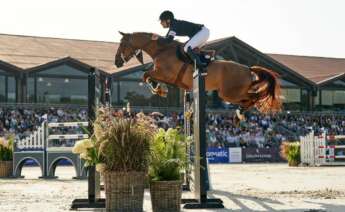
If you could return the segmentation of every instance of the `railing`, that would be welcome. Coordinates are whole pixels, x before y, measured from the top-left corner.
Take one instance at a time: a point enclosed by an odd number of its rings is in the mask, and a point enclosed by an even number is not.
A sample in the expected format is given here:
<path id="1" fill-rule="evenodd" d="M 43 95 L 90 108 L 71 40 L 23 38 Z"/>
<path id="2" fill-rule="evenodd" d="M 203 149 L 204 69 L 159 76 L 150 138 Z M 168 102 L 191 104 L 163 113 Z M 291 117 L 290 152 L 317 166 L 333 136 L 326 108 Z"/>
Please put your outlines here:
<path id="1" fill-rule="evenodd" d="M 45 134 L 44 136 L 45 128 L 45 124 L 43 121 L 42 125 L 29 136 L 23 139 L 15 141 L 14 144 L 14 150 L 17 151 L 43 151 L 43 150 L 45 147 Z"/>
<path id="2" fill-rule="evenodd" d="M 70 152 L 73 147 L 67 147 L 63 145 L 57 146 L 51 145 L 52 140 L 77 140 L 89 138 L 88 134 L 74 133 L 76 134 L 49 134 L 49 128 L 76 127 L 87 127 L 89 122 L 76 122 L 54 123 L 49 123 L 43 122 L 37 130 L 33 131 L 31 135 L 23 139 L 14 142 L 14 148 L 15 152 L 32 151 L 42 151 L 46 150 L 51 151 L 57 150 Z"/>

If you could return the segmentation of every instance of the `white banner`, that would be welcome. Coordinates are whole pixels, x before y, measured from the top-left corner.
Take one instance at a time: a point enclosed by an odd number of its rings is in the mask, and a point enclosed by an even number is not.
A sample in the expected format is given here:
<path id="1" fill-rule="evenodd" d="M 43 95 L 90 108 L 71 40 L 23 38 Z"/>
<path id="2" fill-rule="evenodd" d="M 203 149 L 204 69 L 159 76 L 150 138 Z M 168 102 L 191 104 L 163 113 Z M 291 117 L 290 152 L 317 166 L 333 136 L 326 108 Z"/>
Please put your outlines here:
<path id="1" fill-rule="evenodd" d="M 242 161 L 242 148 L 238 147 L 236 148 L 229 148 L 229 163 L 241 163 Z"/>

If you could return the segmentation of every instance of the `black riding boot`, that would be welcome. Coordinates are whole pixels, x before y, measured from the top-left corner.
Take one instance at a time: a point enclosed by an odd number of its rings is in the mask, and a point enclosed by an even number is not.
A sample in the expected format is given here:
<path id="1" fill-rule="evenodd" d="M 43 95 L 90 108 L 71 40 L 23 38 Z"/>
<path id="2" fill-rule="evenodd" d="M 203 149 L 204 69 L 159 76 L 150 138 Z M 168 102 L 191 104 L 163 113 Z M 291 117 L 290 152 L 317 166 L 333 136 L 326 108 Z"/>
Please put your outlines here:
<path id="1" fill-rule="evenodd" d="M 191 47 L 188 47 L 187 53 L 190 58 L 194 61 L 195 61 L 196 65 L 200 72 L 206 72 L 206 68 L 207 64 L 202 62 L 200 59 L 199 55 L 198 55 L 193 51 Z"/>

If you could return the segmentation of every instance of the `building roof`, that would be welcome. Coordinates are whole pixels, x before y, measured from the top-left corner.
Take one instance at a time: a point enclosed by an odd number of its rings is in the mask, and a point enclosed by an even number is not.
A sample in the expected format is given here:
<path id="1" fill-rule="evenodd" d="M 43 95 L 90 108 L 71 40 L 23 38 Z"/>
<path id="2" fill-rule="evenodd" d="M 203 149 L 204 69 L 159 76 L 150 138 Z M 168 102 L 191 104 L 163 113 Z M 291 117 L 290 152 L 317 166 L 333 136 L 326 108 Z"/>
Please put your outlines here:
<path id="1" fill-rule="evenodd" d="M 296 71 L 301 74 L 308 79 L 318 84 L 334 79 L 336 77 L 345 73 L 345 58 L 328 58 L 324 57 L 302 56 L 293 55 L 271 54 L 266 54 L 271 57 L 275 60 Z"/>
<path id="2" fill-rule="evenodd" d="M 135 58 L 132 59 L 121 68 L 117 68 L 114 64 L 114 59 L 119 43 L 113 42 L 97 41 L 43 37 L 18 35 L 0 34 L 0 64 L 13 70 L 20 71 L 31 71 L 52 63 L 60 61 L 64 61 L 69 58 L 76 62 L 79 62 L 85 65 L 95 67 L 108 74 L 113 74 L 121 71 L 138 67 L 141 65 Z M 290 69 L 290 71 L 302 77 L 317 84 L 324 84 L 332 80 L 345 73 L 345 59 L 341 58 L 332 58 L 303 56 L 276 54 L 265 54 L 274 60 Z M 207 46 L 218 48 L 225 48 L 224 43 L 234 41 L 245 44 L 244 42 L 237 38 L 232 36 L 219 39 L 208 42 Z M 153 60 L 146 54 L 144 54 L 144 62 L 148 63 Z M 251 48 L 248 44 L 244 48 Z"/>
<path id="3" fill-rule="evenodd" d="M 114 42 L 95 41 L 71 39 L 67 39 L 43 37 L 16 35 L 0 34 L 0 61 L 14 66 L 22 70 L 29 70 L 42 65 L 67 58 L 71 58 L 87 65 L 97 68 L 106 73 L 112 74 L 122 70 L 131 68 L 142 65 L 134 58 L 132 59 L 121 68 L 117 68 L 114 64 L 115 55 L 119 44 Z M 148 55 L 144 54 L 144 62 L 150 62 L 151 60 Z"/>

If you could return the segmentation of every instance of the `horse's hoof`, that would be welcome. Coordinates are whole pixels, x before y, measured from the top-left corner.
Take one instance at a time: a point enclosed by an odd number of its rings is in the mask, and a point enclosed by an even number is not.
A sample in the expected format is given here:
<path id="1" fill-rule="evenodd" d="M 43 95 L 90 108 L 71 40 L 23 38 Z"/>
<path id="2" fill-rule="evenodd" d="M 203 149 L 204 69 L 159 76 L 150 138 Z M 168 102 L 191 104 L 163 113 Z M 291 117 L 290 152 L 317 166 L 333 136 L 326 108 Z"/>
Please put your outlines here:
<path id="1" fill-rule="evenodd" d="M 158 95 L 162 97 L 167 97 L 167 92 L 161 89 L 160 88 L 157 92 Z"/>

